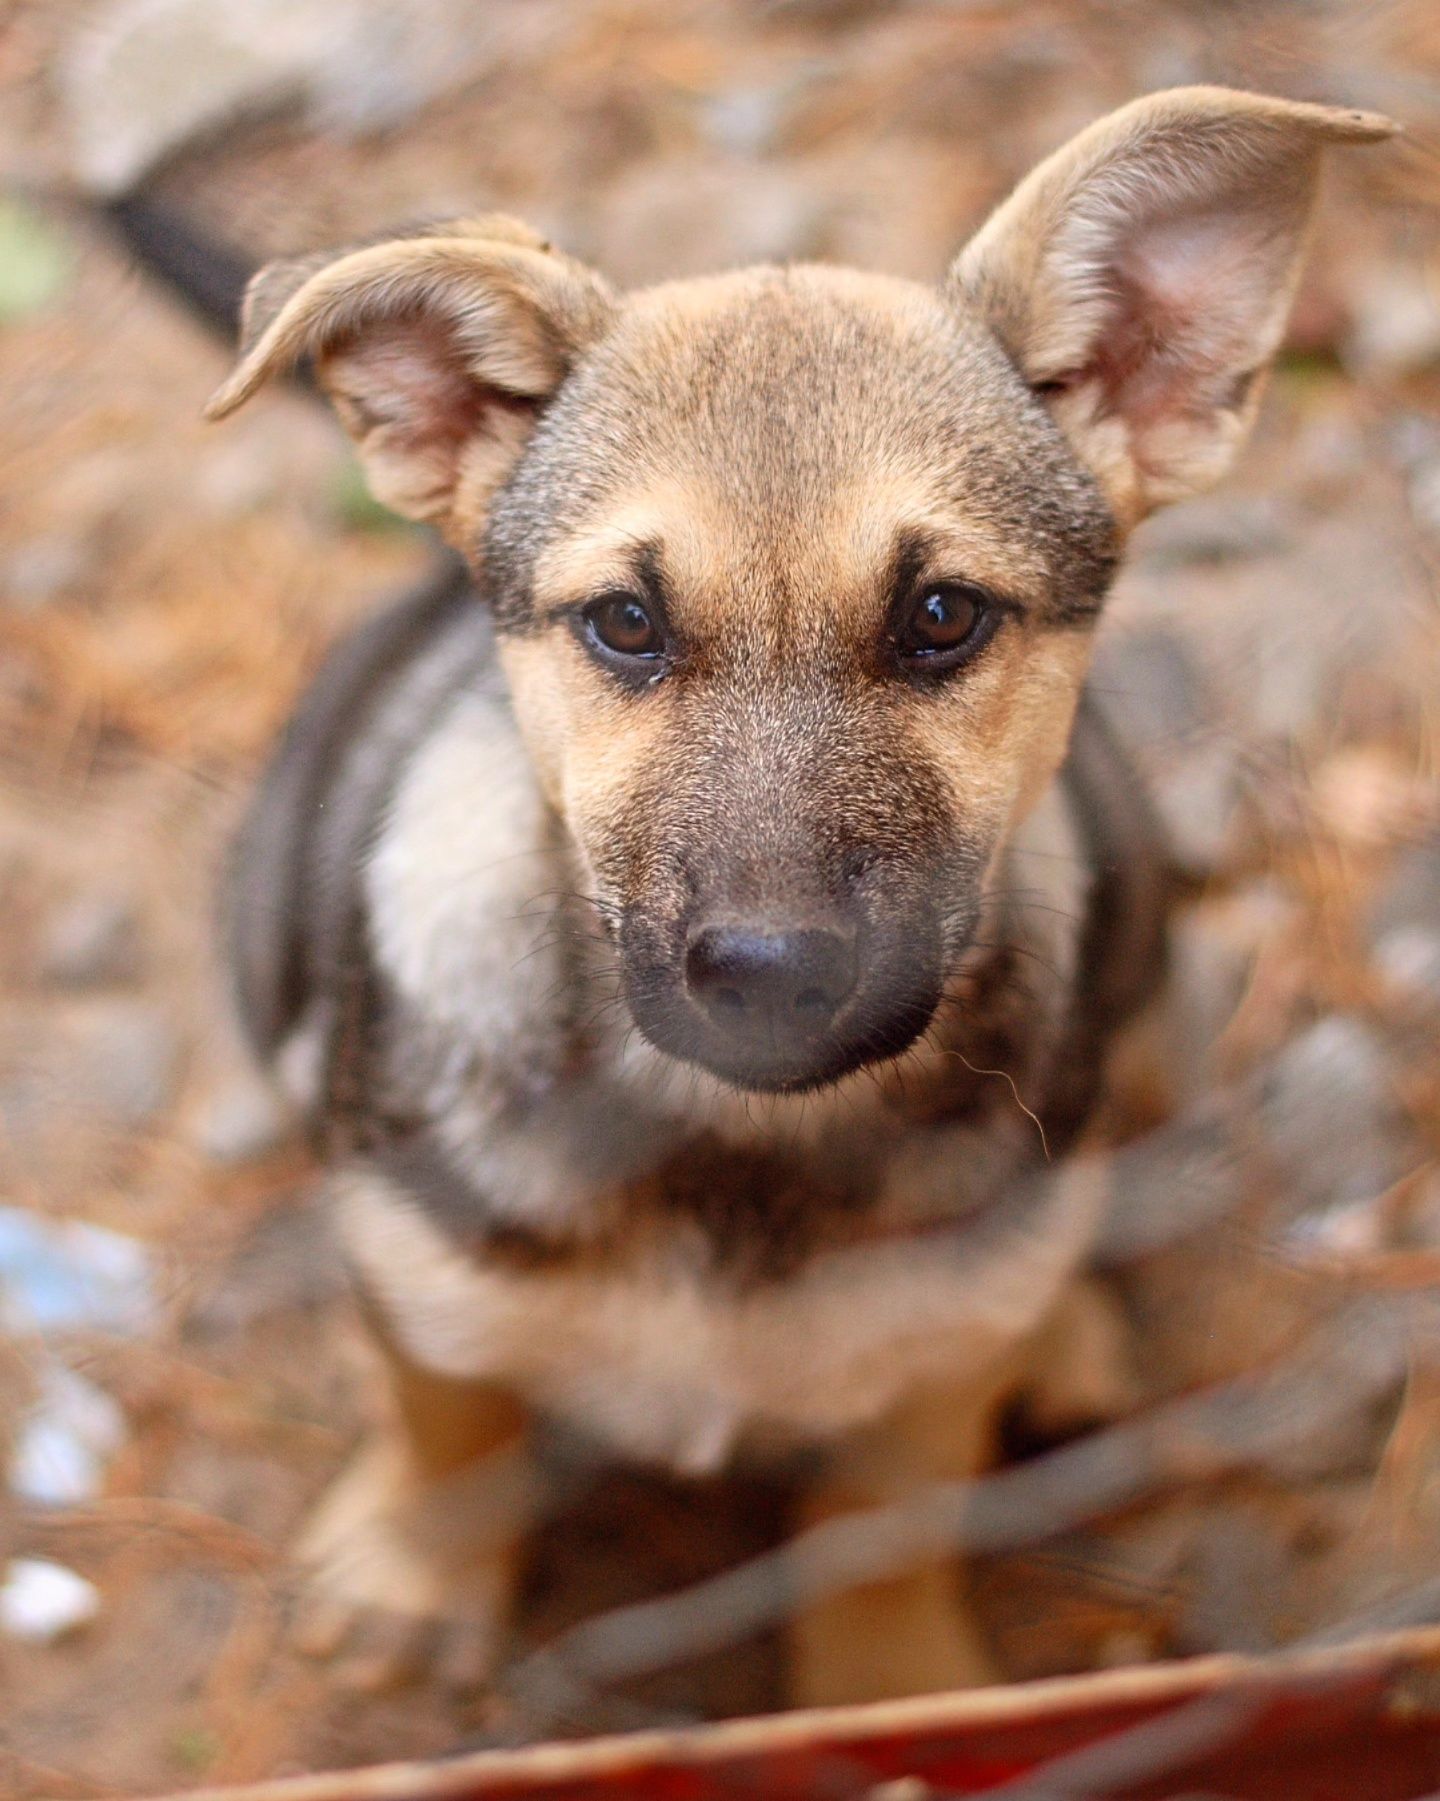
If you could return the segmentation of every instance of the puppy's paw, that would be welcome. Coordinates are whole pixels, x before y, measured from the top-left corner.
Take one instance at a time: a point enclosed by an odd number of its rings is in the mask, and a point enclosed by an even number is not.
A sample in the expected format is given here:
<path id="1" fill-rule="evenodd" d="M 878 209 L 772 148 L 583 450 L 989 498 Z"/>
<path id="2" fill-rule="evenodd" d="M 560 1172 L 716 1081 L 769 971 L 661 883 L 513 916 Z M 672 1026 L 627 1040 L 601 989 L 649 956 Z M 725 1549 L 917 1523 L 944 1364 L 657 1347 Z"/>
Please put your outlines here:
<path id="1" fill-rule="evenodd" d="M 303 1532 L 295 1553 L 303 1581 L 292 1637 L 301 1653 L 331 1662 L 337 1683 L 368 1692 L 428 1677 L 455 1689 L 481 1689 L 493 1675 L 506 1643 L 529 1480 L 515 1453 L 487 1458 L 437 1482 L 420 1478 L 401 1444 L 383 1439 L 364 1449 L 325 1495 Z"/>

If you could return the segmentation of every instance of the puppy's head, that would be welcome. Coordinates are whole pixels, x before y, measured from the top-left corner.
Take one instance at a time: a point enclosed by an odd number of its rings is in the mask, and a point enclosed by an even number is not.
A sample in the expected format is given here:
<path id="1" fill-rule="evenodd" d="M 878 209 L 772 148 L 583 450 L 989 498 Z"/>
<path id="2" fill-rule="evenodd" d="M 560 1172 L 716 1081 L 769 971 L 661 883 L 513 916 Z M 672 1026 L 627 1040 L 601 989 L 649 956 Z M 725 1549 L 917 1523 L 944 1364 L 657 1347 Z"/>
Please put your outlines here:
<path id="1" fill-rule="evenodd" d="M 509 220 L 478 219 L 264 272 L 252 289 L 243 360 L 210 409 L 226 414 L 281 366 L 311 355 L 384 502 L 436 525 L 471 559 L 494 606 L 517 714 L 546 791 L 566 823 L 617 937 L 630 1011 L 656 1046 L 747 1088 L 803 1089 L 905 1049 L 926 1026 L 971 936 L 998 848 L 1057 770 L 1086 666 L 1091 631 L 1126 532 L 1149 510 L 1215 481 L 1243 436 L 1284 324 L 1324 144 L 1385 136 L 1377 117 L 1201 88 L 1149 97 L 1101 121 L 1037 169 L 963 250 L 940 290 L 818 266 L 766 269 L 660 287 L 625 298 Z"/>

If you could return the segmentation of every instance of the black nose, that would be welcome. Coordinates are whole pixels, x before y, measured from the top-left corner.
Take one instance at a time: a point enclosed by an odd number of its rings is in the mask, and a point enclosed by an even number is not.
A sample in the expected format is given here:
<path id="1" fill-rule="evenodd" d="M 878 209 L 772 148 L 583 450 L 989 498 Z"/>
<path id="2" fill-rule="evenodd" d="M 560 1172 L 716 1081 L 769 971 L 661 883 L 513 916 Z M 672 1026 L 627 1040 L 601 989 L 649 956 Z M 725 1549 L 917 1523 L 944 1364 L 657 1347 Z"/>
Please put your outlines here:
<path id="1" fill-rule="evenodd" d="M 735 1036 L 783 1046 L 808 1044 L 825 1033 L 856 985 L 858 967 L 854 936 L 829 927 L 777 928 L 743 925 L 708 925 L 693 932 L 687 947 L 685 974 L 690 994 L 712 1024 Z"/>

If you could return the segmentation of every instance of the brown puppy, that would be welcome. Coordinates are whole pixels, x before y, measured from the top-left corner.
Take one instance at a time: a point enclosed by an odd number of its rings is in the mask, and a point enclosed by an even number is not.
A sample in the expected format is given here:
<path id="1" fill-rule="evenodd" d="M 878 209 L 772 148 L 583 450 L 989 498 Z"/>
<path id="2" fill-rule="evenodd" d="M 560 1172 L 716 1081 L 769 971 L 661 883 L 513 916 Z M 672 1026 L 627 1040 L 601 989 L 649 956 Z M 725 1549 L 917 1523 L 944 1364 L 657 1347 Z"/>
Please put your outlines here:
<path id="1" fill-rule="evenodd" d="M 1036 170 L 959 255 L 942 289 L 818 266 L 755 269 L 624 296 L 508 219 L 478 218 L 266 270 L 252 286 L 242 362 L 210 407 L 222 417 L 297 358 L 312 357 L 384 502 L 437 525 L 470 565 L 344 646 L 309 698 L 260 798 L 242 856 L 235 917 L 241 1000 L 258 1046 L 324 1129 L 345 1245 L 396 1376 L 396 1428 L 341 1481 L 307 1534 L 317 1647 L 393 1654 L 423 1618 L 439 1618 L 450 1673 L 482 1677 L 502 1642 L 517 1520 L 531 1500 L 525 1421 L 536 1411 L 574 1420 L 623 1454 L 694 1471 L 803 1446 L 821 1453 L 811 1518 L 984 1467 L 993 1411 L 1061 1327 L 1101 1204 L 1083 1161 L 1053 1162 L 1092 1106 L 1107 1038 L 1155 985 L 1162 885 L 1147 814 L 1083 688 L 1092 632 L 1127 533 L 1148 511 L 1215 481 L 1246 431 L 1293 292 L 1322 149 L 1389 133 L 1375 116 L 1198 87 L 1149 97 L 1101 121 Z M 932 1567 L 811 1608 L 795 1626 L 795 1698 L 837 1700 L 983 1680 L 986 1665 L 947 1570 Z"/>

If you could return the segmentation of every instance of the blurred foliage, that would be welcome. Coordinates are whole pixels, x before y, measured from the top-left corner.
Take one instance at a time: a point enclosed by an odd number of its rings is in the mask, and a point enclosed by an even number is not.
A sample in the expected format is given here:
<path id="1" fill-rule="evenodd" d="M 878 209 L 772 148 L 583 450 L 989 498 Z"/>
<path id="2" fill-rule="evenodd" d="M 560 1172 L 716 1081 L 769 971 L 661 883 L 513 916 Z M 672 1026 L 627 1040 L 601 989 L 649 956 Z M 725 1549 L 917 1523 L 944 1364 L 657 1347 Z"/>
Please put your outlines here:
<path id="1" fill-rule="evenodd" d="M 378 501 L 370 491 L 358 459 L 347 455 L 338 463 L 330 489 L 329 500 L 337 523 L 347 530 L 372 534 L 409 534 L 414 530 L 408 522 Z"/>
<path id="2" fill-rule="evenodd" d="M 58 233 L 19 202 L 7 196 L 0 196 L 0 325 L 22 319 L 42 311 L 64 288 L 71 273 L 71 261 L 67 248 Z"/>

